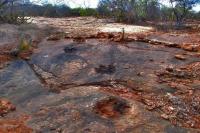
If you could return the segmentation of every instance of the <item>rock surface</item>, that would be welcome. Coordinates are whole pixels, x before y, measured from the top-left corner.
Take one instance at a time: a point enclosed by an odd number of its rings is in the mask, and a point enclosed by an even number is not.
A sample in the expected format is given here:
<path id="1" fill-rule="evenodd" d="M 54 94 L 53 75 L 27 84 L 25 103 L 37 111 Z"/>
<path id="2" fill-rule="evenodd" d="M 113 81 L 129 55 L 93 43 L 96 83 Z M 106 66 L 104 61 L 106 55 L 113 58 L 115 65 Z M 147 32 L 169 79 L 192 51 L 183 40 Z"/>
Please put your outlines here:
<path id="1" fill-rule="evenodd" d="M 17 58 L 10 60 L 9 64 L 0 69 L 0 98 L 7 99 L 15 106 L 16 111 L 9 111 L 0 118 L 0 132 L 6 133 L 10 131 L 18 133 L 28 132 L 56 133 L 80 133 L 84 132 L 95 133 L 112 133 L 116 132 L 123 133 L 136 132 L 141 133 L 145 132 L 150 133 L 181 133 L 187 132 L 196 133 L 200 132 L 199 106 L 200 100 L 199 96 L 200 80 L 200 68 L 199 64 L 200 60 L 198 53 L 183 50 L 179 48 L 169 47 L 162 45 L 153 45 L 149 43 L 137 42 L 119 42 L 97 39 L 90 39 L 84 38 L 84 41 L 79 41 L 72 39 L 64 39 L 49 40 L 47 38 L 37 45 L 37 49 L 34 49 L 33 53 L 29 60 L 24 60 Z M 181 60 L 174 57 L 177 55 L 184 55 L 185 61 Z"/>
<path id="2" fill-rule="evenodd" d="M 89 40 L 83 44 L 77 44 L 70 41 L 62 40 L 58 42 L 42 42 L 36 53 L 32 55 L 31 60 L 27 61 L 18 60 L 13 62 L 6 68 L 0 70 L 1 79 L 0 84 L 1 97 L 10 99 L 16 107 L 17 111 L 8 115 L 7 117 L 18 116 L 23 112 L 30 116 L 27 125 L 36 131 L 47 132 L 108 132 L 130 132 L 134 131 L 139 132 L 167 132 L 176 131 L 178 132 L 187 131 L 195 132 L 195 130 L 175 127 L 167 121 L 163 119 L 155 112 L 150 112 L 139 100 L 135 100 L 122 93 L 116 93 L 115 89 L 120 88 L 127 93 L 123 87 L 133 89 L 140 92 L 160 92 L 163 87 L 165 93 L 171 90 L 157 83 L 155 72 L 163 69 L 167 65 L 174 64 L 178 66 L 184 63 L 189 63 L 199 59 L 195 58 L 184 62 L 174 59 L 173 52 L 177 52 L 177 49 L 167 48 L 160 50 L 160 46 L 156 47 L 141 43 L 129 43 L 124 46 L 113 43 L 107 44 L 93 40 Z M 100 73 L 94 69 L 102 65 L 108 66 L 111 64 L 117 69 L 111 73 Z M 99 104 L 107 99 L 112 99 L 116 99 L 115 102 L 111 102 L 107 105 Z M 64 49 L 69 46 L 75 49 L 69 52 Z M 57 89 L 59 93 L 52 92 L 51 89 Z M 137 73 L 142 71 L 144 73 L 140 77 Z M 104 117 L 114 113 L 114 117 Z M 111 86 L 111 89 L 103 88 L 105 86 Z M 51 86 L 53 80 L 55 84 Z M 164 59 L 165 64 L 161 63 Z M 121 98 L 125 99 L 120 102 Z M 119 113 L 115 113 L 118 109 Z M 130 91 L 131 95 L 134 92 Z M 125 106 L 129 107 L 126 110 Z"/>

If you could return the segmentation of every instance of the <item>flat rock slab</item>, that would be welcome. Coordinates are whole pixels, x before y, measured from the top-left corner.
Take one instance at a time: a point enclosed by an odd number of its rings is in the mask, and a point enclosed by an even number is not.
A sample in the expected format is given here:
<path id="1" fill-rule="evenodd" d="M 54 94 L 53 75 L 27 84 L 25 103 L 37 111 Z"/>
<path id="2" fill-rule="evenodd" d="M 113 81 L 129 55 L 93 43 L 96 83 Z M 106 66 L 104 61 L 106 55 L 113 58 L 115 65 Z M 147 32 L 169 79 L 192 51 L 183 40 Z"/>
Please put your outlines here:
<path id="1" fill-rule="evenodd" d="M 161 46 L 154 46 L 144 43 L 135 42 L 126 44 L 122 44 L 118 45 L 118 43 L 110 42 L 109 43 L 90 40 L 86 43 L 74 43 L 74 42 L 62 40 L 58 42 L 45 42 L 41 43 L 41 47 L 37 51 L 32 57 L 30 63 L 35 66 L 38 73 L 43 78 L 48 80 L 50 79 L 54 79 L 58 82 L 65 85 L 79 85 L 90 84 L 112 80 L 125 81 L 131 80 L 137 84 L 143 85 L 148 84 L 153 84 L 156 79 L 156 72 L 160 70 L 165 70 L 166 67 L 173 66 L 179 66 L 193 62 L 200 59 L 194 57 L 184 61 L 176 59 L 174 56 L 178 53 L 183 53 L 183 51 L 179 49 L 173 48 L 168 48 Z"/>
<path id="2" fill-rule="evenodd" d="M 1 86 L 0 84 L 1 97 L 7 98 L 15 104 L 17 108 L 17 111 L 21 111 L 30 115 L 31 117 L 29 122 L 29 126 L 33 128 L 33 130 L 44 132 L 53 132 L 57 131 L 70 132 L 99 132 L 103 131 L 108 132 L 112 132 L 124 130 L 124 131 L 129 130 L 130 127 L 134 128 L 136 125 L 138 131 L 143 130 L 143 126 L 141 127 L 137 127 L 139 123 L 145 123 L 149 126 L 153 124 L 148 120 L 153 119 L 158 119 L 153 114 L 145 110 L 139 103 L 135 102 L 127 102 L 130 107 L 130 112 L 126 115 L 113 119 L 109 119 L 102 117 L 94 112 L 94 107 L 97 102 L 110 97 L 114 97 L 99 91 L 99 87 L 91 87 L 93 86 L 73 88 L 63 91 L 59 94 L 47 92 L 45 88 L 41 85 L 40 81 L 37 77 L 33 71 L 26 62 L 19 60 L 11 63 L 9 67 L 5 69 L 0 71 L 1 77 Z M 127 119 L 133 122 L 128 124 L 127 123 Z M 168 125 L 168 122 L 163 121 L 164 125 Z M 130 120 L 134 118 L 134 121 Z"/>
<path id="3" fill-rule="evenodd" d="M 92 83 L 96 83 L 104 81 L 117 80 L 127 81 L 130 79 L 136 86 L 145 87 L 144 91 L 156 91 L 160 88 L 156 82 L 155 70 L 163 69 L 170 64 L 179 65 L 186 64 L 199 59 L 193 57 L 191 60 L 181 61 L 174 58 L 172 53 L 183 52 L 176 49 L 170 48 L 166 48 L 160 49 L 160 47 L 150 45 L 142 43 L 132 43 L 121 45 L 109 42 L 107 44 L 93 40 L 88 40 L 87 43 L 79 44 L 64 40 L 57 42 L 42 42 L 42 43 L 29 62 L 18 60 L 13 62 L 6 68 L 0 70 L 0 98 L 8 98 L 16 107 L 17 111 L 5 117 L 9 118 L 20 115 L 24 113 L 31 116 L 27 124 L 35 131 L 47 133 L 52 132 L 74 133 L 91 132 L 99 133 L 104 132 L 110 133 L 115 132 L 122 132 L 126 133 L 130 132 L 165 132 L 169 133 L 174 132 L 198 132 L 198 130 L 175 127 L 171 124 L 158 116 L 158 114 L 148 111 L 142 103 L 128 99 L 124 99 L 116 95 L 103 91 L 99 85 L 92 86 Z M 72 84 L 80 87 L 68 87 L 68 89 L 63 90 L 58 87 L 61 93 L 55 93 L 49 92 L 47 87 L 43 83 L 44 80 L 48 82 L 52 80 L 66 86 Z M 107 117 L 109 116 L 116 116 L 114 117 Z"/>
<path id="4" fill-rule="evenodd" d="M 13 62 L 6 68 L 0 70 L 0 80 L 0 97 L 4 97 L 9 99 L 10 100 L 15 104 L 21 105 L 22 106 L 26 103 L 33 98 L 35 98 L 39 95 L 41 95 L 45 93 L 45 90 L 44 90 L 40 81 L 33 71 L 26 62 L 21 60 L 18 60 Z"/>
<path id="5" fill-rule="evenodd" d="M 31 127 L 34 131 L 43 132 L 53 132 L 66 132 L 70 133 L 81 132 L 94 132 L 99 133 L 103 131 L 108 133 L 115 132 L 134 132 L 132 131 L 141 132 L 172 132 L 170 131 L 184 132 L 188 130 L 175 127 L 170 124 L 164 120 L 157 117 L 157 115 L 146 110 L 142 104 L 135 101 L 122 100 L 120 97 L 114 96 L 103 92 L 99 90 L 99 87 L 90 86 L 84 87 L 78 87 L 65 90 L 58 94 L 54 93 L 47 92 L 42 86 L 39 79 L 37 77 L 26 62 L 20 60 L 12 63 L 9 67 L 5 69 L 0 72 L 1 76 L 1 83 L 0 87 L 1 97 L 7 98 L 15 104 L 17 108 L 17 113 L 11 114 L 6 117 L 7 118 L 19 115 L 22 113 L 18 112 L 21 111 L 31 116 L 27 126 Z M 108 98 L 112 98 L 117 99 L 117 103 L 121 101 L 125 102 L 128 106 L 128 110 L 125 114 L 112 118 L 107 118 L 95 112 L 95 105 L 99 102 Z"/>

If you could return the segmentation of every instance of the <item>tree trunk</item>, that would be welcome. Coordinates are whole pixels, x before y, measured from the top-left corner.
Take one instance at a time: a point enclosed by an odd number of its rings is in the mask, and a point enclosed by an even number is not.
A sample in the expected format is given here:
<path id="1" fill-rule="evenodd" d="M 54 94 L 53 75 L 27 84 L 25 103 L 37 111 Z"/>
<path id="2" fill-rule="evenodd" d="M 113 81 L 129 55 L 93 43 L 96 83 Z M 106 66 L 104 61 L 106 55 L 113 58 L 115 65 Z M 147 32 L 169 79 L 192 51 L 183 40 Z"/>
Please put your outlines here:
<path id="1" fill-rule="evenodd" d="M 183 18 L 177 15 L 176 18 L 176 28 L 181 28 L 183 25 Z"/>

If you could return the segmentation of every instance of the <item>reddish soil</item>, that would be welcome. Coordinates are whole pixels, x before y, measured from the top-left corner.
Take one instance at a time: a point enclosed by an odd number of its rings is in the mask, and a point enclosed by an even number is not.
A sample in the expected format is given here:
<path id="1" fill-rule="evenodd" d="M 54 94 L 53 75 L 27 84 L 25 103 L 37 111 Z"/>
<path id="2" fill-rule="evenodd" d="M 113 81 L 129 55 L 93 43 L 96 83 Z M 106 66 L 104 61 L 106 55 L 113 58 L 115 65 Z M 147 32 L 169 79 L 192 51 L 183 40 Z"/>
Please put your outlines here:
<path id="1" fill-rule="evenodd" d="M 12 58 L 10 56 L 6 55 L 0 55 L 0 64 L 4 64 L 2 63 L 7 62 L 11 60 Z"/>
<path id="2" fill-rule="evenodd" d="M 33 131 L 33 130 L 25 125 L 25 123 L 28 118 L 26 116 L 24 117 L 23 117 L 15 119 L 3 119 L 1 120 L 0 118 L 0 133 L 32 133 Z"/>

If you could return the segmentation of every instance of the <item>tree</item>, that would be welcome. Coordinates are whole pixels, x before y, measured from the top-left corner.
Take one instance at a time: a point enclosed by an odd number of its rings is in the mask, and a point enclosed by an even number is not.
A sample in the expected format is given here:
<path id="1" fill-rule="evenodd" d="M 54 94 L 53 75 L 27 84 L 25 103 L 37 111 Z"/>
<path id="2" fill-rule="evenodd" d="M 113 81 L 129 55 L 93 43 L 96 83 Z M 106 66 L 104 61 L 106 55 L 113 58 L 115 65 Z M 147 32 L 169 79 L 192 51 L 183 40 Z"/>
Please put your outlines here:
<path id="1" fill-rule="evenodd" d="M 135 10 L 137 17 L 137 19 L 148 20 L 154 20 L 160 17 L 160 11 L 161 13 L 160 4 L 158 1 L 159 0 L 140 0 L 138 1 L 137 1 L 135 5 L 136 5 L 135 8 L 136 8 Z"/>
<path id="2" fill-rule="evenodd" d="M 148 19 L 152 19 L 151 20 L 159 17 L 160 9 L 158 0 L 100 0 L 99 6 L 98 7 L 98 11 L 102 11 L 99 13 L 103 12 L 104 15 L 110 13 L 108 14 L 112 14 L 109 16 L 113 16 L 117 21 L 123 22 L 121 21 L 130 23 L 143 21 Z"/>
<path id="3" fill-rule="evenodd" d="M 8 23 L 12 23 L 17 24 L 26 23 L 29 19 L 27 16 L 26 18 L 23 10 L 21 10 L 24 5 L 24 4 L 29 2 L 29 0 L 0 0 L 0 21 L 3 22 Z"/>
<path id="4" fill-rule="evenodd" d="M 4 5 L 8 3 L 8 0 L 6 0 L 2 1 L 4 0 L 0 0 L 0 8 L 4 6 Z"/>
<path id="5" fill-rule="evenodd" d="M 110 1 L 107 0 L 100 0 L 97 10 L 99 16 L 100 14 L 101 18 L 102 16 L 105 17 L 111 16 L 111 12 L 109 8 L 108 7 L 108 3 L 106 3 Z"/>
<path id="6" fill-rule="evenodd" d="M 174 15 L 175 15 L 176 19 L 176 24 L 179 28 L 183 23 L 183 20 L 186 16 L 191 9 L 192 11 L 192 9 L 195 5 L 200 3 L 200 0 L 171 0 L 169 1 L 172 7 Z"/>
<path id="7" fill-rule="evenodd" d="M 135 13 L 134 9 L 136 8 L 134 8 L 135 2 L 137 0 L 100 0 L 98 7 L 99 14 L 102 15 L 102 14 L 105 15 L 109 14 L 109 18 L 111 16 L 115 17 L 113 18 L 120 22 L 124 21 L 129 22 L 134 19 L 135 19 Z"/>

